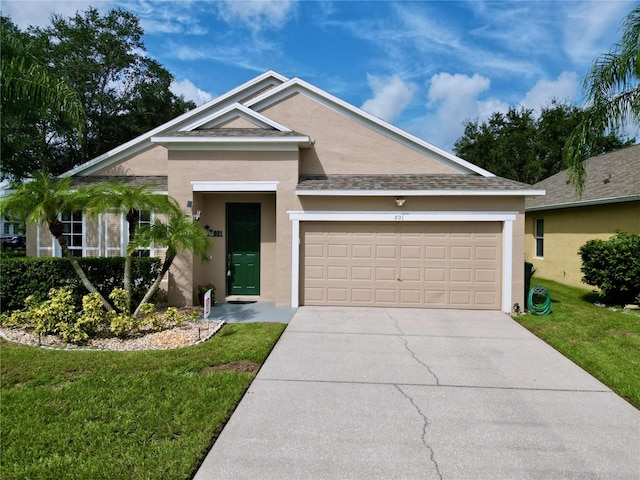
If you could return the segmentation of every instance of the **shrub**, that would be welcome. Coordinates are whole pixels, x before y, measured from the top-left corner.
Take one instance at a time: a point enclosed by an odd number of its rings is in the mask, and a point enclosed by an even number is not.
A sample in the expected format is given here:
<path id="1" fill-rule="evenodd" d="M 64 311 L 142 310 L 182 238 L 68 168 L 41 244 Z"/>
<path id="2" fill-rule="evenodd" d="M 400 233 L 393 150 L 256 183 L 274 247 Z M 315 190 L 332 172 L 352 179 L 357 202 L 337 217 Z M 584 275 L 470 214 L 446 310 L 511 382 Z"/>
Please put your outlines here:
<path id="1" fill-rule="evenodd" d="M 35 333 L 42 334 L 57 334 L 70 329 L 70 325 L 75 325 L 76 316 L 77 316 L 72 299 L 72 293 L 70 287 L 65 287 L 58 289 L 50 289 L 49 294 L 49 299 L 37 305 L 27 303 L 29 312 L 31 313 L 35 327 Z"/>
<path id="2" fill-rule="evenodd" d="M 73 301 L 79 311 L 82 307 L 82 297 L 88 293 L 67 260 L 62 258 L 41 258 L 28 257 L 24 258 L 0 258 L 0 270 L 2 274 L 2 282 L 0 282 L 0 305 L 3 311 L 18 310 L 23 307 L 25 298 L 31 295 L 39 302 L 45 301 L 50 288 L 59 288 L 67 286 L 71 288 Z M 121 287 L 124 271 L 124 257 L 102 257 L 100 258 L 78 258 L 80 264 L 98 290 L 105 296 L 116 287 Z M 140 302 L 160 271 L 161 261 L 157 258 L 134 258 L 132 266 L 132 303 L 136 304 Z"/>
<path id="3" fill-rule="evenodd" d="M 583 282 L 590 285 L 596 286 L 601 289 L 607 302 L 617 304 L 632 303 L 640 293 L 640 235 L 627 233 L 618 233 L 607 240 L 594 239 L 587 242 L 578 250 L 583 262 L 581 270 L 583 274 Z"/>

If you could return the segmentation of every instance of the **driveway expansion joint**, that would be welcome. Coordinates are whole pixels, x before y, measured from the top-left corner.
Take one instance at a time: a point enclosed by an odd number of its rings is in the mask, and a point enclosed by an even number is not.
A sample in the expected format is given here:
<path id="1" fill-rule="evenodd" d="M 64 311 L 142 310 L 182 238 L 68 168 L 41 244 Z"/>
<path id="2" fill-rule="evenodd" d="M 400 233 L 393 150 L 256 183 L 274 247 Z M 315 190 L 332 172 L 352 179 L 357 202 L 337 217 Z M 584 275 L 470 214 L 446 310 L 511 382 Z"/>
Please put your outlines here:
<path id="1" fill-rule="evenodd" d="M 421 410 L 411 397 L 396 384 L 394 384 L 397 389 L 412 405 L 421 417 L 422 417 L 423 421 L 422 435 L 421 438 L 422 442 L 429 452 L 430 461 L 433 463 L 434 467 L 439 479 L 443 480 L 442 474 L 440 471 L 439 466 L 435 458 L 435 453 L 432 447 L 428 444 L 427 439 L 427 429 L 429 425 L 428 418 Z"/>

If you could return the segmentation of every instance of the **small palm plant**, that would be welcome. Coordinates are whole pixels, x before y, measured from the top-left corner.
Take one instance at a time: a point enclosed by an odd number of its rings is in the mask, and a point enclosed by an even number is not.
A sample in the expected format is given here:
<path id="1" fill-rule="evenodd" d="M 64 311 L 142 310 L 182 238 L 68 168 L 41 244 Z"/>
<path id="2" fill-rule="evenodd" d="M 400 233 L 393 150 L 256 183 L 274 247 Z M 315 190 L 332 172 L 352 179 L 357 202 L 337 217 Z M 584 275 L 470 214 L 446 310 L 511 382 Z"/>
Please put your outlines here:
<path id="1" fill-rule="evenodd" d="M 152 225 L 141 227 L 138 233 L 129 245 L 128 252 L 132 252 L 139 248 L 144 248 L 153 244 L 155 247 L 166 248 L 165 257 L 161 270 L 155 280 L 134 312 L 134 316 L 138 315 L 143 305 L 150 300 L 158 289 L 163 277 L 169 270 L 179 252 L 192 252 L 199 256 L 202 261 L 208 261 L 208 251 L 210 244 L 210 239 L 205 231 L 188 215 L 177 209 L 169 213 L 166 221 L 157 219 Z"/>

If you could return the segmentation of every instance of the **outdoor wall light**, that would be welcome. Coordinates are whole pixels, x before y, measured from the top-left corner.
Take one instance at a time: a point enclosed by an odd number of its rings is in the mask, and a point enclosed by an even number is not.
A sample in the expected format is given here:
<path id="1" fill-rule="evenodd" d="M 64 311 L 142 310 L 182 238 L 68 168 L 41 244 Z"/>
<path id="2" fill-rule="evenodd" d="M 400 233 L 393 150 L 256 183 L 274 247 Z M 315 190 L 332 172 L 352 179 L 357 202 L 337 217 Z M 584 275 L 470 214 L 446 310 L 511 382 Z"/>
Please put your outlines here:
<path id="1" fill-rule="evenodd" d="M 402 207 L 404 204 L 406 199 L 403 197 L 396 197 L 395 200 L 396 204 L 398 207 Z"/>
<path id="2" fill-rule="evenodd" d="M 201 212 L 199 209 L 193 216 L 193 218 L 195 221 L 199 221 L 200 220 Z"/>

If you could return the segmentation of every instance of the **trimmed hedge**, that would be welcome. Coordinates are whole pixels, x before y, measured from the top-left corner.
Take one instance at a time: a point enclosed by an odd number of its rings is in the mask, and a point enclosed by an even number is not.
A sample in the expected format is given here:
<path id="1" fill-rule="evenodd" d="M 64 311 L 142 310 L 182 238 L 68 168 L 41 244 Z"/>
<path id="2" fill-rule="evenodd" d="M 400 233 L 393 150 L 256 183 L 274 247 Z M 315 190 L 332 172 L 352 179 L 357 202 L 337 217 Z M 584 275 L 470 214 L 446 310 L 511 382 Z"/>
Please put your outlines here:
<path id="1" fill-rule="evenodd" d="M 82 296 L 88 294 L 67 258 L 43 258 L 27 257 L 25 258 L 0 258 L 0 310 L 5 311 L 23 309 L 26 296 L 33 295 L 40 301 L 46 300 L 50 288 L 71 287 L 76 305 L 81 307 Z M 123 287 L 124 257 L 101 257 L 97 258 L 78 258 L 79 263 L 91 281 L 106 298 L 115 287 Z M 156 278 L 161 269 L 161 260 L 157 258 L 133 258 L 132 267 L 132 304 L 137 306 Z"/>
<path id="2" fill-rule="evenodd" d="M 594 239 L 587 242 L 578 250 L 583 263 L 581 270 L 584 275 L 582 282 L 599 287 L 602 291 L 607 302 L 617 304 L 633 303 L 640 295 L 640 235 L 620 232 L 616 234 L 607 240 Z"/>

